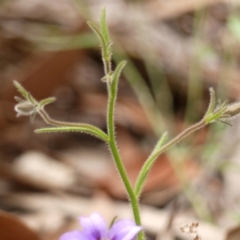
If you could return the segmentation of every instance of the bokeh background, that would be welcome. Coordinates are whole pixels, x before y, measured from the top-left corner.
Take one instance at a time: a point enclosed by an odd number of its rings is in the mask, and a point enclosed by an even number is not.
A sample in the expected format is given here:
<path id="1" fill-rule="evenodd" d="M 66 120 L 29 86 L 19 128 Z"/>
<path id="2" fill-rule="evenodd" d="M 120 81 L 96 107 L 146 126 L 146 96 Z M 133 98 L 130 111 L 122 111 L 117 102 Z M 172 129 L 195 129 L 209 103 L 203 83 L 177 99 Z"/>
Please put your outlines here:
<path id="1" fill-rule="evenodd" d="M 47 126 L 38 115 L 32 123 L 27 117 L 16 118 L 14 96 L 19 95 L 13 86 L 13 79 L 18 80 L 38 100 L 54 95 L 58 100 L 45 108 L 52 118 L 66 121 L 91 123 L 106 131 L 106 118 L 107 96 L 105 83 L 101 81 L 103 70 L 98 40 L 86 23 L 87 19 L 99 23 L 101 8 L 106 7 L 108 25 L 113 45 L 113 53 L 114 65 L 124 59 L 128 62 L 121 77 L 116 108 L 116 125 L 118 146 L 128 173 L 133 184 L 142 165 L 161 135 L 166 131 L 173 137 L 192 124 L 200 120 L 207 108 L 209 100 L 209 88 L 213 86 L 219 99 L 231 102 L 238 101 L 240 94 L 240 1 L 222 0 L 113 0 L 60 0 L 56 1 L 24 0 L 6 0 L 0 2 L 0 210 L 0 239 L 9 240 L 21 239 L 30 240 L 57 240 L 62 233 L 71 229 L 79 228 L 77 218 L 80 214 L 86 216 L 93 212 L 100 212 L 109 223 L 116 215 L 120 218 L 132 217 L 125 191 L 117 173 L 106 144 L 88 135 L 73 133 L 35 134 L 34 129 Z M 239 150 L 240 134 L 240 123 L 237 117 L 230 122 L 232 126 L 218 122 L 198 131 L 159 157 L 151 172 L 141 197 L 143 225 L 149 239 L 163 240 L 194 239 L 194 234 L 182 233 L 180 227 L 184 224 L 199 222 L 198 235 L 204 240 L 231 240 L 240 239 L 240 198 L 240 154 Z"/>

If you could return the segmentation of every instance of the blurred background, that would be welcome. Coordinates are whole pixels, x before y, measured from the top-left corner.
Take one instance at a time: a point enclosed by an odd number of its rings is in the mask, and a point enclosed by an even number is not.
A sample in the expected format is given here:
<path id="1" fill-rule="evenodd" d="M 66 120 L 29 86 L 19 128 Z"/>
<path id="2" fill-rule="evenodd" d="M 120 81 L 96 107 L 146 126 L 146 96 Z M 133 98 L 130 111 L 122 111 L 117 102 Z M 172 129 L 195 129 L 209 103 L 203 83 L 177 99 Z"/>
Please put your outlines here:
<path id="1" fill-rule="evenodd" d="M 21 239 L 30 240 L 57 240 L 62 233 L 69 230 L 79 228 L 77 218 L 80 214 L 86 216 L 93 212 L 100 212 L 109 223 L 116 215 L 120 218 L 132 217 L 125 191 L 117 173 L 106 144 L 88 135 L 73 133 L 35 134 L 33 130 L 47 126 L 38 115 L 32 123 L 27 117 L 16 118 L 14 96 L 19 95 L 12 85 L 14 79 L 20 82 L 38 100 L 54 95 L 58 100 L 45 108 L 52 118 L 66 121 L 91 123 L 106 131 L 106 118 L 107 96 L 105 83 L 101 81 L 103 70 L 98 40 L 86 23 L 88 19 L 98 24 L 102 7 L 106 8 L 110 35 L 113 42 L 114 64 L 124 59 L 128 62 L 121 77 L 116 108 L 116 124 L 118 145 L 127 171 L 133 184 L 142 165 L 161 135 L 166 131 L 173 137 L 192 124 L 200 120 L 206 111 L 209 100 L 209 87 L 213 87 L 219 99 L 231 102 L 238 101 L 240 94 L 240 1 L 222 0 L 114 0 L 60 0 L 56 1 L 24 0 L 2 0 L 0 4 L 0 210 L 0 239 L 9 240 Z M 215 123 L 190 136 L 160 157 L 155 164 L 148 178 L 141 198 L 143 225 L 149 239 L 163 240 L 194 239 L 195 235 L 181 232 L 179 227 L 186 223 L 199 222 L 198 233 L 204 240 L 231 240 L 240 239 L 240 187 L 240 123 L 238 118 L 231 120 L 232 126 L 221 123 Z"/>

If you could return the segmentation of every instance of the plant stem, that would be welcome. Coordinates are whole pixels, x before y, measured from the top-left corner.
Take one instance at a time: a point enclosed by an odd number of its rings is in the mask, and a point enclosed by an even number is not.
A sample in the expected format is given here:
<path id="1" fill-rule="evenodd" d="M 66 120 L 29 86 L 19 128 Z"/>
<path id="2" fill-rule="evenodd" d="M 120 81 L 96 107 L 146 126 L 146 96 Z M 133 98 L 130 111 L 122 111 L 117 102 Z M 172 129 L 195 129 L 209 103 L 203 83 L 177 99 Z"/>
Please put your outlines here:
<path id="1" fill-rule="evenodd" d="M 132 208 L 135 221 L 137 225 L 141 226 L 141 221 L 139 207 L 138 200 L 134 192 L 128 177 L 124 166 L 122 162 L 116 142 L 115 137 L 114 113 L 116 97 L 117 93 L 114 88 L 114 84 L 107 82 L 109 98 L 108 99 L 107 122 L 108 133 L 109 139 L 109 146 L 119 173 L 129 196 Z M 138 240 L 142 240 L 144 239 L 144 235 L 142 231 L 138 234 Z"/>
<path id="2" fill-rule="evenodd" d="M 108 142 L 108 138 L 107 134 L 97 127 L 94 126 L 90 124 L 80 123 L 68 122 L 56 120 L 51 118 L 48 114 L 44 109 L 40 109 L 39 111 L 38 109 L 38 114 L 41 116 L 44 121 L 50 125 L 56 126 L 59 127 L 64 127 L 68 128 L 69 126 L 69 131 L 74 130 L 72 131 L 76 131 L 78 130 L 77 128 L 79 128 L 79 131 L 91 134 L 98 138 L 102 139 L 103 141 Z M 76 128 L 77 129 L 70 129 L 72 128 Z M 60 129 L 59 131 L 61 131 Z"/>
<path id="3" fill-rule="evenodd" d="M 167 150 L 172 146 L 179 142 L 191 133 L 200 129 L 208 124 L 205 120 L 206 119 L 202 119 L 202 120 L 186 129 L 177 136 L 171 140 L 167 143 L 162 146 L 159 150 L 152 152 L 152 153 L 145 162 L 143 166 L 142 167 L 137 179 L 134 190 L 136 196 L 139 198 L 141 193 L 142 187 L 143 187 L 149 172 L 154 163 L 158 156 Z"/>

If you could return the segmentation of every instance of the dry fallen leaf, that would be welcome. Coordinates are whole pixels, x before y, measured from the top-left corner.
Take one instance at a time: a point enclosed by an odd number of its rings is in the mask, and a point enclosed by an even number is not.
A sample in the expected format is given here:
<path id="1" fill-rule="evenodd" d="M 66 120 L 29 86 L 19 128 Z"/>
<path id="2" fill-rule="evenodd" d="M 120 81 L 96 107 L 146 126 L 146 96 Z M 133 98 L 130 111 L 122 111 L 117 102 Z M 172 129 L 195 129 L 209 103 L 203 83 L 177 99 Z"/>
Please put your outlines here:
<path id="1" fill-rule="evenodd" d="M 225 240 L 239 240 L 240 238 L 240 227 L 239 225 L 235 227 L 229 230 L 228 229 L 227 235 Z"/>
<path id="2" fill-rule="evenodd" d="M 0 239 L 5 240 L 18 240 L 22 239 L 27 240 L 40 240 L 36 233 L 35 233 L 22 223 L 18 218 L 11 214 L 3 211 L 0 211 Z"/>

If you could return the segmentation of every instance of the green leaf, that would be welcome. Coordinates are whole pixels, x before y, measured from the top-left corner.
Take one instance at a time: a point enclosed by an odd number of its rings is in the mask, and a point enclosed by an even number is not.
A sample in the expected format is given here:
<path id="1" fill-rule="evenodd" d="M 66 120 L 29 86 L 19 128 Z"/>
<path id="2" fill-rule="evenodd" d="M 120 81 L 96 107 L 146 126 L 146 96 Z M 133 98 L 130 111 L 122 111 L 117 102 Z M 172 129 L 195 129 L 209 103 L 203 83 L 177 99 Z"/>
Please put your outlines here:
<path id="1" fill-rule="evenodd" d="M 108 45 L 109 41 L 110 37 L 109 39 L 109 34 L 107 25 L 106 20 L 106 10 L 104 7 L 101 12 L 101 32 L 106 44 Z"/>
<path id="2" fill-rule="evenodd" d="M 108 54 L 111 58 L 112 54 L 111 48 L 113 43 L 112 42 L 108 42 L 107 47 Z"/>
<path id="3" fill-rule="evenodd" d="M 218 120 L 221 120 L 221 116 L 222 118 L 223 116 L 226 111 L 227 107 L 226 108 L 227 101 L 225 101 L 220 105 L 222 106 L 217 107 L 215 111 L 212 113 L 211 113 L 205 117 L 204 118 L 204 119 L 206 123 L 210 123 Z"/>
<path id="4" fill-rule="evenodd" d="M 113 226 L 116 221 L 118 217 L 119 216 L 115 216 L 111 221 L 109 225 L 109 229 Z"/>
<path id="5" fill-rule="evenodd" d="M 14 85 L 22 96 L 26 99 L 30 98 L 29 97 L 29 94 L 22 86 L 18 81 L 14 80 L 13 83 Z"/>
<path id="6" fill-rule="evenodd" d="M 212 113 L 214 110 L 216 103 L 216 101 L 215 92 L 213 88 L 211 88 L 209 89 L 210 95 L 210 100 L 209 105 L 204 117 L 205 117 Z"/>
<path id="7" fill-rule="evenodd" d="M 61 132 L 79 132 L 89 134 L 94 136 L 106 142 L 108 142 L 108 137 L 106 133 L 105 133 L 100 129 L 96 127 L 92 126 L 87 126 L 69 127 L 65 126 L 67 127 L 52 127 L 42 128 L 35 130 L 35 133 L 51 133 L 56 132 L 54 133 Z"/>
<path id="8" fill-rule="evenodd" d="M 28 101 L 29 101 L 34 104 L 38 104 L 37 100 L 29 93 L 28 94 L 28 99 L 27 97 Z"/>
<path id="9" fill-rule="evenodd" d="M 141 170 L 139 174 L 136 183 L 135 188 L 134 190 L 137 197 L 139 197 L 140 194 L 144 184 L 149 172 L 151 169 L 153 165 L 156 160 L 156 157 L 153 156 L 156 155 L 156 154 L 161 148 L 166 141 L 168 133 L 166 131 L 161 137 L 157 143 L 155 147 L 150 155 L 146 161 L 146 163 Z"/>
<path id="10" fill-rule="evenodd" d="M 38 103 L 36 99 L 23 87 L 22 86 L 20 83 L 15 80 L 13 82 L 14 85 L 23 97 L 27 100 L 33 104 L 37 104 Z"/>
<path id="11" fill-rule="evenodd" d="M 104 37 L 96 25 L 89 21 L 87 23 L 89 26 L 97 36 L 99 38 L 101 45 L 103 57 L 105 60 L 108 56 L 107 47 L 107 42 L 105 42 L 105 38 Z"/>
<path id="12" fill-rule="evenodd" d="M 39 107 L 42 108 L 47 105 L 54 102 L 55 100 L 56 102 L 56 98 L 54 97 L 50 97 L 45 99 L 44 99 L 39 102 Z"/>
<path id="13" fill-rule="evenodd" d="M 127 62 L 125 61 L 121 61 L 117 66 L 114 72 L 113 71 L 112 82 L 112 94 L 116 94 L 118 83 L 119 78 L 122 71 Z"/>
<path id="14" fill-rule="evenodd" d="M 165 132 L 158 141 L 156 145 L 153 150 L 151 155 L 160 149 L 165 142 L 166 142 L 168 134 L 168 132 Z"/>

